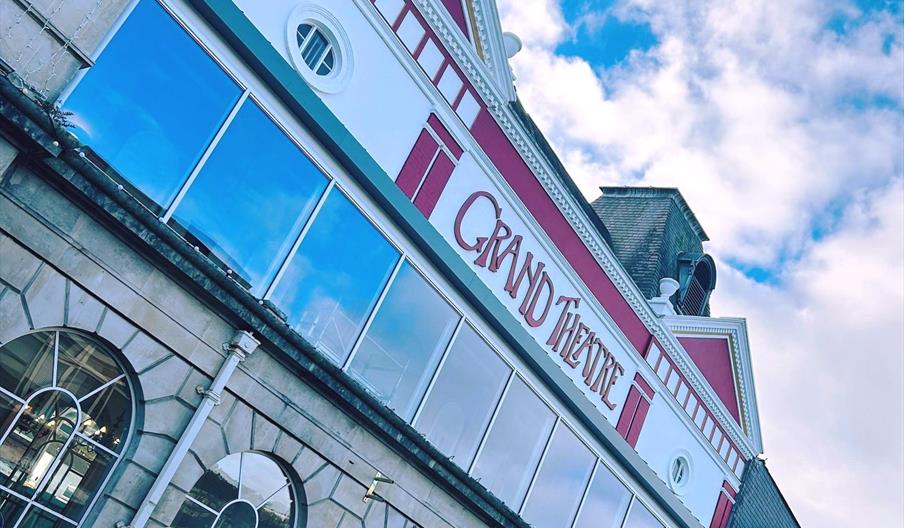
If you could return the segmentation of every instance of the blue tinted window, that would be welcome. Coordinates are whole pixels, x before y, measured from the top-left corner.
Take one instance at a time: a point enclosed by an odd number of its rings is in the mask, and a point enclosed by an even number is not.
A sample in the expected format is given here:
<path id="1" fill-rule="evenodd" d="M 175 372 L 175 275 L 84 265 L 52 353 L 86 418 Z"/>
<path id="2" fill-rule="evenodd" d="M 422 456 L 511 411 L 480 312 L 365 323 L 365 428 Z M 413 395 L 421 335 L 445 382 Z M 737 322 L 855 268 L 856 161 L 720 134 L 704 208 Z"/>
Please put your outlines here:
<path id="1" fill-rule="evenodd" d="M 550 445 L 537 476 L 526 505 L 523 515 L 524 519 L 535 528 L 557 528 L 563 526 L 570 526 L 590 477 L 596 459 L 588 448 L 579 440 L 573 432 L 560 423 L 553 435 Z"/>
<path id="2" fill-rule="evenodd" d="M 142 0 L 65 103 L 65 109 L 73 113 L 69 118 L 79 138 L 139 190 L 160 206 L 166 208 L 240 96 L 239 88 L 184 30 L 153 0 Z"/>
<path id="3" fill-rule="evenodd" d="M 433 444 L 466 470 L 472 460 L 501 395 L 511 370 L 470 326 L 465 325 L 456 338 L 415 425 Z"/>
<path id="4" fill-rule="evenodd" d="M 473 471 L 473 476 L 514 510 L 518 510 L 538 463 L 555 421 L 553 413 L 521 379 L 516 377 L 504 399 Z"/>
<path id="5" fill-rule="evenodd" d="M 288 314 L 290 325 L 311 343 L 340 363 L 344 362 L 400 255 L 376 229 L 339 190 L 334 189 L 326 199 L 272 295 L 273 302 Z"/>
<path id="6" fill-rule="evenodd" d="M 350 366 L 350 372 L 388 406 L 406 419 L 410 419 L 460 317 L 443 298 L 406 262 L 400 269 L 365 336 Z"/>
<path id="7" fill-rule="evenodd" d="M 631 500 L 632 496 L 628 489 L 601 463 L 598 467 L 574 528 L 620 528 Z"/>
<path id="8" fill-rule="evenodd" d="M 175 211 L 173 227 L 188 232 L 187 236 L 221 260 L 245 281 L 260 291 L 274 276 L 277 268 L 283 261 L 326 186 L 327 180 L 312 162 L 252 101 L 248 100 L 243 105 Z"/>
<path id="9" fill-rule="evenodd" d="M 624 524 L 624 528 L 662 528 L 663 526 L 647 508 L 640 502 L 635 500 L 631 508 L 629 515 Z"/>

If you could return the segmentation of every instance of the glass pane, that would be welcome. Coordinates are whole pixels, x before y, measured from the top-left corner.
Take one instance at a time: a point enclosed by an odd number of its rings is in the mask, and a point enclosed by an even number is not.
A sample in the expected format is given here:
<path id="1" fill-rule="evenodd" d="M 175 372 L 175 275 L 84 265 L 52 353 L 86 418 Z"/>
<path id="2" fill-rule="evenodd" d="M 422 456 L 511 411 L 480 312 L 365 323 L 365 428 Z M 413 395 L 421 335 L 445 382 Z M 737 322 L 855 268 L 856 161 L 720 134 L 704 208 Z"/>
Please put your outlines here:
<path id="1" fill-rule="evenodd" d="M 241 454 L 237 453 L 228 456 L 219 461 L 214 467 L 206 471 L 199 479 L 189 494 L 191 496 L 215 511 L 219 511 L 228 503 L 239 498 L 238 490 Z"/>
<path id="2" fill-rule="evenodd" d="M 186 498 L 181 507 L 179 512 L 171 524 L 171 528 L 206 528 L 211 526 L 215 520 L 216 515 L 191 500 Z"/>
<path id="3" fill-rule="evenodd" d="M 333 190 L 318 213 L 272 296 L 273 302 L 288 314 L 288 321 L 298 333 L 340 364 L 344 362 L 400 255 L 339 190 Z"/>
<path id="4" fill-rule="evenodd" d="M 308 34 L 311 31 L 312 27 L 310 24 L 302 24 L 298 27 L 297 34 L 298 32 L 297 42 L 300 47 L 304 39 Z"/>
<path id="5" fill-rule="evenodd" d="M 315 29 L 311 35 L 307 39 L 307 41 L 301 51 L 303 60 L 309 67 L 314 68 L 319 62 L 324 52 L 329 47 L 329 42 L 321 31 Z"/>
<path id="6" fill-rule="evenodd" d="M 282 470 L 271 458 L 255 453 L 247 452 L 242 454 L 242 473 L 240 498 L 257 506 L 262 503 L 273 494 L 288 483 Z"/>
<path id="7" fill-rule="evenodd" d="M 145 0 L 140 2 L 100 57 L 65 103 L 65 109 L 74 113 L 69 117 L 79 138 L 156 204 L 167 206 L 238 99 L 241 91 L 225 73 L 155 1 Z"/>
<path id="8" fill-rule="evenodd" d="M 80 519 L 94 495 L 98 491 L 114 461 L 112 456 L 105 452 L 95 449 L 92 445 L 77 437 L 68 448 L 49 481 L 38 497 L 39 502 L 73 520 Z"/>
<path id="9" fill-rule="evenodd" d="M 520 378 L 515 378 L 504 400 L 474 469 L 473 476 L 510 507 L 517 511 L 523 498 L 555 421 L 555 417 L 551 411 Z"/>
<path id="10" fill-rule="evenodd" d="M 292 524 L 292 520 L 294 517 L 294 503 L 291 496 L 290 488 L 288 486 L 283 488 L 258 510 L 259 523 L 257 528 L 289 528 Z"/>
<path id="11" fill-rule="evenodd" d="M 25 496 L 32 497 L 75 427 L 78 418 L 75 403 L 68 395 L 58 391 L 48 391 L 37 395 L 29 401 L 25 411 L 18 419 L 0 447 L 0 483 Z"/>
<path id="12" fill-rule="evenodd" d="M 213 528 L 256 528 L 256 513 L 254 509 L 250 504 L 241 501 L 230 504 L 223 510 Z"/>
<path id="13" fill-rule="evenodd" d="M 575 528 L 620 528 L 631 500 L 631 494 L 628 490 L 604 465 L 600 464 L 594 477 L 578 518 Z"/>
<path id="14" fill-rule="evenodd" d="M 5 492 L 0 491 L 0 528 L 8 528 L 14 526 L 16 522 L 22 514 L 25 508 L 25 504 L 19 499 Z"/>
<path id="15" fill-rule="evenodd" d="M 59 344 L 58 386 L 67 389 L 80 398 L 85 396 L 121 374 L 121 370 L 112 357 L 96 344 L 75 334 L 60 332 Z"/>
<path id="16" fill-rule="evenodd" d="M 589 480 L 595 461 L 595 457 L 570 429 L 560 424 L 553 436 L 523 513 L 523 518 L 535 528 L 556 528 L 571 524 Z"/>
<path id="17" fill-rule="evenodd" d="M 92 440 L 114 451 L 119 451 L 122 447 L 122 441 L 128 431 L 131 421 L 131 399 L 129 390 L 125 380 L 121 379 L 81 403 L 83 416 L 80 431 Z"/>
<path id="18" fill-rule="evenodd" d="M 312 162 L 266 115 L 255 103 L 247 102 L 240 110 L 174 213 L 175 227 L 206 252 L 214 255 L 240 276 L 246 284 L 261 288 L 272 279 L 278 265 L 282 262 L 328 182 Z"/>
<path id="19" fill-rule="evenodd" d="M 663 526 L 643 504 L 639 501 L 635 500 L 631 508 L 631 510 L 625 523 L 623 528 L 663 528 Z"/>
<path id="20" fill-rule="evenodd" d="M 406 419 L 410 419 L 425 389 L 431 374 L 449 340 L 459 316 L 443 298 L 406 262 L 400 269 L 376 315 L 350 367 L 350 372 L 388 406 Z"/>
<path id="21" fill-rule="evenodd" d="M 438 448 L 465 469 L 469 466 L 502 392 L 511 370 L 470 326 L 465 326 L 458 335 L 440 372 L 415 426 Z"/>
<path id="22" fill-rule="evenodd" d="M 58 518 L 47 512 L 34 507 L 32 507 L 26 514 L 17 528 L 70 528 L 74 525 L 70 523 Z"/>
<path id="23" fill-rule="evenodd" d="M 8 397 L 4 394 L 0 392 L 0 437 L 4 434 L 10 426 L 15 418 L 15 416 L 21 405 L 20 403 Z"/>
<path id="24" fill-rule="evenodd" d="M 0 363 L 3 367 L 0 371 L 0 386 L 23 399 L 27 399 L 30 395 L 39 389 L 52 385 L 53 352 L 55 332 L 41 332 L 22 336 L 11 341 L 0 349 Z"/>

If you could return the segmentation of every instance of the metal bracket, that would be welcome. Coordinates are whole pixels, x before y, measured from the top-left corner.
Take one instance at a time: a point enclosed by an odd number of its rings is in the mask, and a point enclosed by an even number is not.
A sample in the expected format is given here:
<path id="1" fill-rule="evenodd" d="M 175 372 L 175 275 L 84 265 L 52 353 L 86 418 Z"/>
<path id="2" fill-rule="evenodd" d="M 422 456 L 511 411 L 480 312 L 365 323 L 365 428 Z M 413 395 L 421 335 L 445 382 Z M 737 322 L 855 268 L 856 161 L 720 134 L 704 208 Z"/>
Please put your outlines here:
<path id="1" fill-rule="evenodd" d="M 202 386 L 198 385 L 195 389 L 196 393 L 197 393 L 208 399 L 212 400 L 215 406 L 221 404 L 221 399 L 219 395 L 212 391 L 207 389 Z"/>
<path id="2" fill-rule="evenodd" d="M 390 484 L 394 484 L 394 480 L 390 479 L 378 471 L 363 498 L 363 502 L 366 503 L 370 500 L 373 500 L 381 502 L 386 502 L 385 499 L 376 493 L 377 486 L 381 483 Z"/>

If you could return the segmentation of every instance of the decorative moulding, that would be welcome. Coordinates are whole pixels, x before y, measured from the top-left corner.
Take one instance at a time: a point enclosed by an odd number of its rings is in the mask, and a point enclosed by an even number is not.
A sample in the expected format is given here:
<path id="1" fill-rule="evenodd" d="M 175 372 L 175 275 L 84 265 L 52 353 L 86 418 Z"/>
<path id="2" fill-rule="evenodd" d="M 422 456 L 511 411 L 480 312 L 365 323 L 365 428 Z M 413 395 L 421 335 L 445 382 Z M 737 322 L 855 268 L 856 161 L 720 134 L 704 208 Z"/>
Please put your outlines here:
<path id="1" fill-rule="evenodd" d="M 554 202 L 646 327 L 660 342 L 702 398 L 704 403 L 724 427 L 731 439 L 747 459 L 755 455 L 751 442 L 695 366 L 670 330 L 664 325 L 603 240 L 599 233 L 561 181 L 512 112 L 499 90 L 499 86 L 488 78 L 493 74 L 476 55 L 470 43 L 465 42 L 458 28 L 453 26 L 443 8 L 437 6 L 435 0 L 412 0 L 485 101 L 487 107 Z"/>

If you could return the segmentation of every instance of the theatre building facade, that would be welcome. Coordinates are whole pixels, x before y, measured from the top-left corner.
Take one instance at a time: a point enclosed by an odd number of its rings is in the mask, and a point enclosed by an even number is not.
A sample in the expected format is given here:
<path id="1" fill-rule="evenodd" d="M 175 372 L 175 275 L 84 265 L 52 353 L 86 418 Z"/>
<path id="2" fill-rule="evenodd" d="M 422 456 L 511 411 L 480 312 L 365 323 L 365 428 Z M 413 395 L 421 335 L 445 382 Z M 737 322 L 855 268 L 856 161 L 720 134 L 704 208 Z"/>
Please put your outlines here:
<path id="1" fill-rule="evenodd" d="M 0 527 L 509 527 L 725 527 L 734 523 L 749 467 L 761 467 L 762 446 L 745 321 L 710 315 L 709 298 L 717 283 L 714 261 L 704 252 L 705 232 L 678 190 L 604 187 L 592 205 L 583 198 L 517 98 L 508 60 L 521 46 L 516 36 L 503 33 L 492 0 L 0 0 Z"/>

